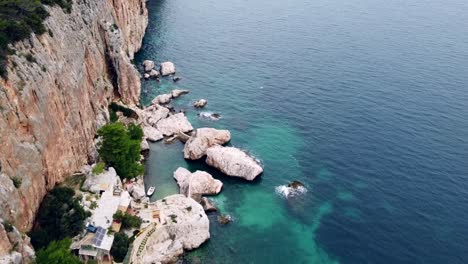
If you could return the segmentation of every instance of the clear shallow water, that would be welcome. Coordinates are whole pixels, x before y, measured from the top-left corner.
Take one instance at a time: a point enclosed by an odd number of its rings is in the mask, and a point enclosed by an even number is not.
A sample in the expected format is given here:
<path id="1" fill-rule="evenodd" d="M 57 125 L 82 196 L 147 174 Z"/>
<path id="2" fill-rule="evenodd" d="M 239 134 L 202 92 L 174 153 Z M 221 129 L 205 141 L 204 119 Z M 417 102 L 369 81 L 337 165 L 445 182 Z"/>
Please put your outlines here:
<path id="1" fill-rule="evenodd" d="M 231 144 L 249 151 L 263 162 L 266 172 L 254 184 L 230 179 L 205 166 L 202 162 L 185 162 L 181 153 L 182 145 L 178 143 L 172 145 L 154 144 L 147 166 L 147 180 L 159 186 L 157 198 L 178 191 L 171 174 L 178 166 L 207 170 L 225 183 L 222 193 L 214 198 L 224 213 L 230 213 L 236 220 L 228 226 L 220 227 L 214 215 L 210 215 L 212 239 L 201 248 L 189 254 L 189 260 L 210 263 L 468 263 L 468 213 L 468 8 L 468 4 L 460 0 L 438 1 L 412 1 L 354 0 L 346 1 L 302 0 L 280 1 L 251 0 L 215 1 L 149 0 L 150 23 L 143 47 L 136 59 L 137 64 L 146 59 L 174 61 L 183 80 L 175 85 L 170 81 L 144 83 L 143 103 L 147 103 L 156 95 L 176 87 L 190 89 L 191 93 L 177 100 L 177 107 L 186 109 L 194 127 L 207 126 L 230 129 L 233 136 Z M 288 201 L 275 193 L 275 188 L 292 180 L 301 180 L 309 190 L 304 196 Z M 221 112 L 223 119 L 213 122 L 198 119 L 189 103 L 198 98 L 209 99 L 208 111 Z"/>

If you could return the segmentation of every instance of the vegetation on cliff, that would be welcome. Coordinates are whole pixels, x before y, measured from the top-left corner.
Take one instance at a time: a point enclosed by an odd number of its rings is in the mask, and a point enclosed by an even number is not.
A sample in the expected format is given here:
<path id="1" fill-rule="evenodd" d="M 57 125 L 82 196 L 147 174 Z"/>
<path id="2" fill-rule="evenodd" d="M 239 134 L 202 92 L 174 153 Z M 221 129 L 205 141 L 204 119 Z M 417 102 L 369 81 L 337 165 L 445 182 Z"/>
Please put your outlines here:
<path id="1" fill-rule="evenodd" d="M 117 211 L 113 216 L 113 220 L 120 222 L 122 225 L 122 229 L 134 228 L 138 228 L 141 226 L 142 220 L 140 217 L 136 216 L 126 213 L 120 212 L 122 211 Z"/>
<path id="2" fill-rule="evenodd" d="M 42 203 L 39 210 L 35 226 L 30 234 L 31 242 L 36 250 L 46 247 L 51 241 L 63 239 L 67 237 L 73 237 L 83 230 L 84 226 L 84 220 L 91 215 L 90 213 L 84 210 L 80 204 L 78 198 L 74 197 L 76 191 L 67 187 L 57 186 L 47 194 Z"/>
<path id="3" fill-rule="evenodd" d="M 0 0 L 0 76 L 6 78 L 6 63 L 7 65 L 6 56 L 14 52 L 8 48 L 8 44 L 28 38 L 32 32 L 39 34 L 44 34 L 47 30 L 44 25 L 43 22 L 49 15 L 43 4 L 50 5 L 58 5 L 63 8 L 66 12 L 71 12 L 72 0 Z M 29 56 L 31 61 L 34 59 L 30 53 L 25 56 Z"/>
<path id="4" fill-rule="evenodd" d="M 120 232 L 114 235 L 114 240 L 110 252 L 115 262 L 122 262 L 124 259 L 127 253 L 130 242 L 130 241 L 129 237 L 124 233 Z"/>
<path id="5" fill-rule="evenodd" d="M 145 168 L 138 162 L 140 160 L 141 142 L 143 132 L 141 128 L 135 125 L 131 124 L 127 128 L 122 123 L 118 122 L 116 123 L 111 123 L 104 126 L 98 130 L 98 135 L 103 138 L 99 145 L 99 149 L 98 151 L 103 161 L 109 166 L 113 166 L 120 177 L 130 179 L 142 174 Z"/>
<path id="6" fill-rule="evenodd" d="M 39 250 L 36 254 L 36 264 L 61 264 L 65 263 L 70 264 L 79 264 L 80 262 L 77 256 L 70 252 L 69 248 L 71 244 L 71 238 L 67 238 L 65 239 L 51 242 L 45 249 Z"/>

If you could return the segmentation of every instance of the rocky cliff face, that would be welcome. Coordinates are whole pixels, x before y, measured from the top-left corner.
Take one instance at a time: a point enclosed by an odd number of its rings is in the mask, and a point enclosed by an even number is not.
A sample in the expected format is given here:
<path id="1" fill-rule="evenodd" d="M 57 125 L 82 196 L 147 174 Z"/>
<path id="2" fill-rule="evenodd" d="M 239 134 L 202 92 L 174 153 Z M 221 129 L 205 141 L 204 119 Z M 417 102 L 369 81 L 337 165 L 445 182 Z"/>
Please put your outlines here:
<path id="1" fill-rule="evenodd" d="M 131 63 L 134 54 L 140 47 L 147 24 L 146 0 L 74 0 L 72 14 L 65 14 L 61 8 L 55 7 L 48 8 L 50 16 L 45 23 L 50 32 L 40 36 L 32 35 L 30 39 L 14 44 L 15 54 L 10 57 L 8 72 L 8 80 L 0 80 L 0 218 L 9 219 L 21 232 L 31 228 L 38 207 L 47 190 L 76 171 L 91 158 L 95 152 L 93 144 L 94 135 L 98 127 L 105 123 L 108 115 L 107 108 L 110 101 L 117 99 L 131 105 L 138 104 L 140 92 L 140 76 Z M 19 187 L 15 187 L 12 179 L 22 183 Z"/>

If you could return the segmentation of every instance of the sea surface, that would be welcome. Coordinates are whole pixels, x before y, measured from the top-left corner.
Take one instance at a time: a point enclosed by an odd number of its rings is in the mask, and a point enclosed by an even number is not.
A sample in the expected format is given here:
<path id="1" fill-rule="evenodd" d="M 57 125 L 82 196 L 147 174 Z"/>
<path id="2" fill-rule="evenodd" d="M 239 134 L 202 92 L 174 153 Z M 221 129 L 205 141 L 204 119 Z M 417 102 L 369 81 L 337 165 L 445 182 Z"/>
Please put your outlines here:
<path id="1" fill-rule="evenodd" d="M 148 104 L 154 96 L 178 88 L 189 89 L 190 93 L 173 102 L 177 109 L 185 109 L 194 127 L 228 128 L 232 134 L 231 145 L 246 150 L 261 161 L 265 169 L 261 178 L 252 183 L 229 178 L 206 166 L 203 161 L 189 162 L 183 159 L 181 142 L 151 144 L 151 154 L 146 167 L 146 181 L 157 188 L 154 200 L 179 191 L 171 173 L 180 166 L 208 171 L 225 184 L 222 193 L 212 198 L 223 213 L 232 215 L 234 221 L 225 227 L 217 223 L 215 214 L 209 214 L 211 239 L 199 249 L 187 254 L 187 262 L 197 263 L 381 263 L 468 264 L 468 2 L 463 0 L 292 0 L 284 1 L 250 0 L 148 0 L 149 25 L 142 49 L 134 62 L 139 66 L 144 59 L 175 62 L 181 81 L 143 81 L 142 103 Z M 276 190 L 293 180 L 303 181 L 308 191 L 292 198 L 287 198 Z M 205 120 L 196 116 L 202 111 L 221 113 L 222 119 L 218 121 Z M 198 98 L 206 98 L 209 103 L 204 110 L 196 110 L 190 105 Z"/>

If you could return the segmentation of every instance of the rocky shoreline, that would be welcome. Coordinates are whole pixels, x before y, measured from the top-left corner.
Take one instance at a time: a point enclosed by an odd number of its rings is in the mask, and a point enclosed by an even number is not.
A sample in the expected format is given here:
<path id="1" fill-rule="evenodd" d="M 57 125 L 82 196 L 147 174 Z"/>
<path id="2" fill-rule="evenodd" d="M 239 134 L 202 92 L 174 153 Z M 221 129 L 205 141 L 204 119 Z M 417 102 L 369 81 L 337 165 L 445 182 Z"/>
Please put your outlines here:
<path id="1" fill-rule="evenodd" d="M 142 144 L 145 150 L 149 149 L 149 142 L 156 142 L 162 140 L 167 143 L 178 139 L 185 144 L 183 154 L 184 158 L 190 160 L 199 160 L 206 157 L 206 164 L 213 167 L 228 176 L 241 178 L 247 181 L 252 181 L 262 174 L 263 169 L 260 163 L 241 149 L 223 146 L 232 140 L 230 131 L 206 127 L 194 128 L 183 112 L 175 112 L 171 106 L 171 102 L 181 96 L 189 93 L 189 90 L 182 90 L 176 89 L 168 93 L 156 96 L 146 108 L 140 108 L 133 106 L 127 106 L 137 114 L 133 122 L 141 126 L 144 133 Z M 217 210 L 215 206 L 207 196 L 216 195 L 222 191 L 223 183 L 204 171 L 191 172 L 185 168 L 179 167 L 173 175 L 179 187 L 179 195 L 173 195 L 152 203 L 146 203 L 159 209 L 163 204 L 167 210 L 177 211 L 178 213 L 171 213 L 171 219 L 166 221 L 171 227 L 152 226 L 156 231 L 149 235 L 145 241 L 145 246 L 139 248 L 140 254 L 131 253 L 132 259 L 137 263 L 173 263 L 183 254 L 184 250 L 193 250 L 209 239 L 209 223 L 205 212 L 212 212 Z M 180 77 L 175 77 L 176 68 L 172 62 L 162 62 L 158 70 L 157 64 L 152 61 L 146 60 L 142 64 L 144 71 L 143 75 L 144 79 L 154 79 L 159 80 L 160 76 L 173 76 L 173 80 L 180 80 Z M 219 215 L 219 224 L 226 224 L 233 219 L 228 215 Z M 193 104 L 193 108 L 202 108 L 207 104 L 207 100 L 199 99 Z M 187 224 L 192 227 L 188 230 L 184 229 Z M 186 211 L 179 208 L 185 207 Z"/>

